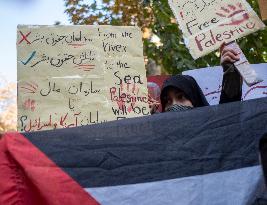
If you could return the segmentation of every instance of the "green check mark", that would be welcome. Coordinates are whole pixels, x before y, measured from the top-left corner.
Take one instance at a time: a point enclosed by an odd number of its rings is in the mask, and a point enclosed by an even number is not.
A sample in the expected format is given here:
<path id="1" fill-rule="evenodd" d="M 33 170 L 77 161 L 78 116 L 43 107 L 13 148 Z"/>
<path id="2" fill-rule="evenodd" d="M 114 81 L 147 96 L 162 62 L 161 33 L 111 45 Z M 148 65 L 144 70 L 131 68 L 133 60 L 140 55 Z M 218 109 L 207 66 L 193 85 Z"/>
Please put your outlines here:
<path id="1" fill-rule="evenodd" d="M 21 61 L 21 63 L 24 63 L 22 64 L 27 65 L 32 59 L 35 55 L 36 53 L 36 51 L 33 51 L 30 56 L 26 61 Z"/>

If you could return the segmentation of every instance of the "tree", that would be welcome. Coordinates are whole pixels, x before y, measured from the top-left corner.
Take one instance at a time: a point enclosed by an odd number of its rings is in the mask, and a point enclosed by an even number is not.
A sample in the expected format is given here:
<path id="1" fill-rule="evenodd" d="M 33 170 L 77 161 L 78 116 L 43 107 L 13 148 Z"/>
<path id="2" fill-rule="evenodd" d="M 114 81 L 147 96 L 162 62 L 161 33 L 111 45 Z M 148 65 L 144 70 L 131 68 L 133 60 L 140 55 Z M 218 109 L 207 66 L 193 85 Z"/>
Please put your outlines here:
<path id="1" fill-rule="evenodd" d="M 161 66 L 163 71 L 171 74 L 180 73 L 185 70 L 203 67 L 218 65 L 219 63 L 219 53 L 214 52 L 195 61 L 192 58 L 184 44 L 182 34 L 178 27 L 172 12 L 168 4 L 168 0 L 141 0 L 137 1 L 127 0 L 110 0 L 94 1 L 86 4 L 84 0 L 65 0 L 66 9 L 65 11 L 69 16 L 72 23 L 76 25 L 83 24 L 92 24 L 131 25 L 138 25 L 142 29 L 144 36 L 144 55 L 149 59 L 153 59 L 157 64 Z M 262 63 L 267 62 L 267 29 L 266 29 L 237 40 L 240 46 L 244 52 L 250 63 Z M 247 0 L 257 13 L 259 13 L 258 4 L 256 0 Z M 154 41 L 157 36 L 161 41 Z"/>

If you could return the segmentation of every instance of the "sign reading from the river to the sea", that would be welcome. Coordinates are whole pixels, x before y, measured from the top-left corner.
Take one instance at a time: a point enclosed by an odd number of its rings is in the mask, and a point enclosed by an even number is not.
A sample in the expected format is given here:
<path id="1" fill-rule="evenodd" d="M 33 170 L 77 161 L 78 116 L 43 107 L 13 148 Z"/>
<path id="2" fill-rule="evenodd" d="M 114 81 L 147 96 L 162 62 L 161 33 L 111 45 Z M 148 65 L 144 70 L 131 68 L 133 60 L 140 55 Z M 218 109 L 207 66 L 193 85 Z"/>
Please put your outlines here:
<path id="1" fill-rule="evenodd" d="M 115 120 L 146 115 L 150 115 L 147 100 L 147 85 L 146 74 L 143 56 L 143 49 L 140 29 L 136 27 L 90 26 L 18 26 L 17 33 L 17 53 L 18 97 L 18 131 L 25 132 L 81 126 Z"/>
<path id="2" fill-rule="evenodd" d="M 170 7 L 171 7 L 178 22 L 179 26 L 183 33 L 185 43 L 194 59 L 201 57 L 219 48 L 223 41 L 227 43 L 265 27 L 264 23 L 259 18 L 255 12 L 245 0 L 169 0 Z"/>

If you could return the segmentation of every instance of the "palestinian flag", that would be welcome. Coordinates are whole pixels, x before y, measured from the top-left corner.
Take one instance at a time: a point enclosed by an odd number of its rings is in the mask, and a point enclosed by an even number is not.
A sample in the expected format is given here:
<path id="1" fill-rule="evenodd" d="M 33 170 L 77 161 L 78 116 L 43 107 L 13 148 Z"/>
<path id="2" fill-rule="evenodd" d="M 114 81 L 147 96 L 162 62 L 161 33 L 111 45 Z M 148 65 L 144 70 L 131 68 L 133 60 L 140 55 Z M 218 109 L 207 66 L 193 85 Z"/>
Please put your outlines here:
<path id="1" fill-rule="evenodd" d="M 267 202 L 261 198 L 265 188 L 262 169 L 259 163 L 259 155 L 258 146 L 260 138 L 267 132 L 267 98 L 242 102 L 232 103 L 216 106 L 205 107 L 183 112 L 157 114 L 152 116 L 130 119 L 83 127 L 30 133 L 7 133 L 0 142 L 0 205 L 7 205 L 93 205 L 97 204 L 118 205 L 231 205 L 259 204 Z"/>

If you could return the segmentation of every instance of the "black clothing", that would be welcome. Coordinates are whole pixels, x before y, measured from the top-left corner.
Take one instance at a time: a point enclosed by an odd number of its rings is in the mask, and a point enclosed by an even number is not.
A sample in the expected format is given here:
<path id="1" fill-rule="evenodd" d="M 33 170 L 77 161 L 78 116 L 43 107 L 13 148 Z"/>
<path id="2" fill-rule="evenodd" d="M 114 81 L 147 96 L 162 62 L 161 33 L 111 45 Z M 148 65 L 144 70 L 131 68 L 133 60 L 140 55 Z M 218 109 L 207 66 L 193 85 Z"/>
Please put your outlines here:
<path id="1" fill-rule="evenodd" d="M 259 147 L 260 155 L 260 159 L 264 174 L 266 184 L 267 186 L 267 133 L 265 133 L 260 140 Z"/>
<path id="2" fill-rule="evenodd" d="M 222 89 L 220 99 L 220 104 L 237 101 L 241 101 L 242 97 L 242 78 L 237 70 L 234 65 L 234 64 L 229 63 L 223 65 L 224 75 L 223 74 Z"/>

